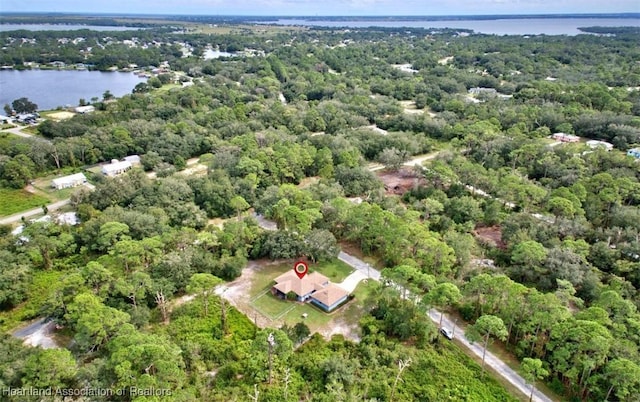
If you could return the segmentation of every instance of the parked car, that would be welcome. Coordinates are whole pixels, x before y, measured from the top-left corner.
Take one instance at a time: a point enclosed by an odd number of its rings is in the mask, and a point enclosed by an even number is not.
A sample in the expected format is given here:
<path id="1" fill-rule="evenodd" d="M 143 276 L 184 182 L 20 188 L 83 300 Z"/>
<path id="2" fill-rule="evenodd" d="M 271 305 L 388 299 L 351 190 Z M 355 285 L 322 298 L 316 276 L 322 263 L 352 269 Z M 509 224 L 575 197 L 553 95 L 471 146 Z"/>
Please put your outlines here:
<path id="1" fill-rule="evenodd" d="M 447 339 L 452 340 L 454 337 L 453 332 L 450 330 L 445 328 L 441 328 L 440 333 L 445 336 Z"/>

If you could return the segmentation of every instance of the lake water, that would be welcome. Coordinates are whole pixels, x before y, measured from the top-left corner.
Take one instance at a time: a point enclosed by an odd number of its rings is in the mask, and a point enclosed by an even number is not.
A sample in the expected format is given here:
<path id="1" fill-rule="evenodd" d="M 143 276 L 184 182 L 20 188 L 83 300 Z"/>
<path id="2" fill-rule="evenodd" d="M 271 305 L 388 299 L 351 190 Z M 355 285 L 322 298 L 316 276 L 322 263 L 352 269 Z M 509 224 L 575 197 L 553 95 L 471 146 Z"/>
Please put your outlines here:
<path id="1" fill-rule="evenodd" d="M 130 93 L 137 84 L 146 80 L 132 73 L 118 72 L 35 70 L 18 71 L 14 70 L 0 70 L 0 107 L 21 97 L 25 97 L 37 104 L 40 111 L 68 105 L 77 106 L 81 97 L 89 102 L 93 96 L 102 99 L 103 93 L 108 90 L 117 97 Z"/>
<path id="2" fill-rule="evenodd" d="M 333 20 L 279 19 L 275 24 L 284 25 L 361 28 L 373 26 L 383 27 L 438 28 L 469 29 L 477 33 L 501 35 L 536 35 L 540 34 L 553 35 L 576 35 L 584 32 L 580 31 L 577 27 L 602 26 L 631 26 L 640 27 L 640 18 L 524 18 L 520 19 L 469 20 L 441 21 L 413 20 L 397 20 L 393 21 L 375 20 L 357 20 L 359 19 L 337 21 Z M 270 22 L 260 22 L 265 24 Z"/>
<path id="3" fill-rule="evenodd" d="M 118 26 L 103 26 L 85 25 L 63 24 L 0 24 L 0 32 L 19 30 L 42 31 L 50 30 L 53 31 L 79 30 L 86 29 L 97 31 L 117 31 L 138 30 L 143 28 L 141 28 Z"/>

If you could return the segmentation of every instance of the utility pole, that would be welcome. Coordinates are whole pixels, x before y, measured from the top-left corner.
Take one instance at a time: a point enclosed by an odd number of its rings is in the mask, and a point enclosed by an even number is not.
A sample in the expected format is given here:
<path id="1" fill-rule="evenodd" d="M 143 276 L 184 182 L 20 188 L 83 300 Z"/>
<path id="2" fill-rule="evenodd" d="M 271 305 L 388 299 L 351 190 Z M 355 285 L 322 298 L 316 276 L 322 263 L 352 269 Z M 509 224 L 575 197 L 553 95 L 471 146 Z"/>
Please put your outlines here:
<path id="1" fill-rule="evenodd" d="M 273 334 L 274 333 L 269 333 L 267 340 L 269 348 L 268 351 L 268 362 L 269 370 L 268 383 L 271 384 L 272 382 L 272 361 L 273 349 L 275 345 L 275 340 Z"/>

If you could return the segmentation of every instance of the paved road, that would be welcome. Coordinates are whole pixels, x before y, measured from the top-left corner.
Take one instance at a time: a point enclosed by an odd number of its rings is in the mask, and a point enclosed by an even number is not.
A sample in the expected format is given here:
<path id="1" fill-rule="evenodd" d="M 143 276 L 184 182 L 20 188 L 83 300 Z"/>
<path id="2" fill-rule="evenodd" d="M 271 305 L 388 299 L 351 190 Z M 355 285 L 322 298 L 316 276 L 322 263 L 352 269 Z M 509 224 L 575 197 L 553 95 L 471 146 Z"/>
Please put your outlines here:
<path id="1" fill-rule="evenodd" d="M 0 224 L 9 224 L 14 223 L 20 221 L 22 217 L 27 218 L 44 213 L 42 207 L 36 208 L 26 211 L 21 212 L 4 218 L 0 218 Z M 49 204 L 47 206 L 48 211 L 52 212 L 70 203 L 70 199 L 66 199 L 64 200 Z"/>
<path id="2" fill-rule="evenodd" d="M 348 265 L 364 274 L 366 278 L 367 277 L 379 281 L 381 277 L 381 272 L 378 270 L 372 267 L 367 263 L 363 261 L 356 257 L 346 253 L 343 251 L 339 252 L 338 259 L 344 262 Z"/>
<path id="3" fill-rule="evenodd" d="M 60 347 L 51 335 L 55 326 L 54 322 L 44 318 L 40 318 L 25 327 L 13 332 L 13 336 L 17 338 L 22 339 L 25 344 L 33 346 L 39 346 L 45 349 L 58 348 Z"/>
<path id="4" fill-rule="evenodd" d="M 6 132 L 18 136 L 25 138 L 30 138 L 47 142 L 51 142 L 50 141 L 42 137 L 37 136 L 27 133 L 23 132 L 22 129 L 26 127 L 22 126 L 16 126 L 18 127 L 10 128 L 11 129 L 2 130 L 2 132 Z"/>
<path id="5" fill-rule="evenodd" d="M 264 229 L 267 230 L 272 231 L 277 230 L 277 226 L 276 222 L 268 220 L 261 215 L 259 214 L 253 213 L 252 215 L 256 220 L 259 226 Z"/>
<path id="6" fill-rule="evenodd" d="M 485 364 L 492 368 L 515 387 L 522 391 L 525 395 L 529 395 L 531 389 L 524 379 L 496 356 L 487 351 L 485 357 Z M 338 258 L 359 271 L 372 279 L 379 281 L 381 277 L 380 271 L 371 267 L 365 262 L 356 257 L 340 251 Z M 455 337 L 468 349 L 473 353 L 481 358 L 483 354 L 482 344 L 472 343 L 464 336 L 463 330 L 459 328 L 460 332 L 456 332 Z M 428 313 L 429 318 L 438 326 L 440 322 L 440 312 L 435 309 L 430 309 Z M 540 402 L 553 402 L 548 398 L 537 390 L 534 393 L 533 401 Z M 443 327 L 451 329 L 454 327 L 454 323 L 445 315 L 442 319 Z M 407 292 L 406 298 L 413 297 Z M 401 292 L 401 287 L 398 287 Z"/>
<path id="7" fill-rule="evenodd" d="M 500 375 L 515 387 L 528 396 L 531 392 L 531 388 L 522 377 L 497 357 L 491 353 L 487 351 L 485 357 L 485 364 L 493 369 Z M 360 275 L 355 275 L 354 280 L 359 276 L 361 279 L 370 278 L 380 282 L 381 275 L 380 271 L 372 267 L 364 261 L 341 250 L 338 256 L 339 259 L 360 272 Z M 474 354 L 482 358 L 483 352 L 482 344 L 472 343 L 465 337 L 463 329 L 457 328 L 455 335 L 456 339 Z M 261 227 L 267 230 L 276 230 L 275 222 L 270 221 L 259 215 L 254 215 Z M 430 309 L 428 313 L 429 318 L 438 326 L 440 322 L 440 312 L 435 309 Z M 553 401 L 537 390 L 534 393 L 533 401 L 538 402 L 551 402 Z M 454 323 L 445 315 L 442 320 L 442 326 L 451 329 L 454 327 Z M 411 298 L 411 295 L 407 293 L 407 298 Z M 351 282 L 351 286 L 355 285 Z"/>
<path id="8" fill-rule="evenodd" d="M 492 353 L 487 350 L 485 358 L 485 364 L 491 367 L 514 386 L 526 395 L 530 395 L 531 388 L 522 377 Z M 455 333 L 455 339 L 464 345 L 468 349 L 480 358 L 482 358 L 483 352 L 483 348 L 481 343 L 471 343 L 464 335 L 464 328 L 457 327 Z M 552 402 L 552 400 L 540 392 L 536 389 L 534 393 L 533 401 L 540 402 Z M 440 312 L 432 308 L 428 313 L 430 318 L 438 325 L 440 318 Z M 443 328 L 453 329 L 454 323 L 445 314 L 442 321 Z"/>

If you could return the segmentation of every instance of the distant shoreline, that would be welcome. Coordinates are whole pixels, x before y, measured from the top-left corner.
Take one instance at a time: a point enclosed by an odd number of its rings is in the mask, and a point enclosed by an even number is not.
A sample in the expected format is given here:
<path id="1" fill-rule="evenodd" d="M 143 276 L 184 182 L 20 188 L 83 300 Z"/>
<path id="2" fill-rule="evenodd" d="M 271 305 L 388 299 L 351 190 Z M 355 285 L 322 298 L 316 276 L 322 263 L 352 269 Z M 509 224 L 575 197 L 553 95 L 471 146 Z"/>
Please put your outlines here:
<path id="1" fill-rule="evenodd" d="M 85 13 L 33 12 L 29 13 L 19 12 L 0 12 L 0 24 L 16 23 L 16 19 L 51 17 L 53 21 L 49 24 L 79 23 L 77 20 L 55 22 L 55 19 L 79 19 L 86 18 L 90 20 L 92 25 L 113 25 L 117 26 L 124 23 L 106 19 L 110 18 L 127 19 L 141 19 L 196 23 L 203 22 L 225 22 L 230 23 L 259 21 L 276 21 L 280 19 L 302 19 L 310 21 L 319 20 L 339 21 L 348 20 L 371 21 L 439 21 L 476 20 L 531 19 L 564 19 L 568 18 L 577 19 L 609 18 L 622 19 L 640 18 L 640 12 L 612 13 L 564 13 L 542 14 L 479 14 L 457 15 L 312 15 L 201 15 L 179 14 L 141 14 Z M 144 23 L 139 26 L 146 26 Z"/>

